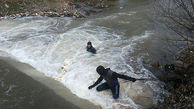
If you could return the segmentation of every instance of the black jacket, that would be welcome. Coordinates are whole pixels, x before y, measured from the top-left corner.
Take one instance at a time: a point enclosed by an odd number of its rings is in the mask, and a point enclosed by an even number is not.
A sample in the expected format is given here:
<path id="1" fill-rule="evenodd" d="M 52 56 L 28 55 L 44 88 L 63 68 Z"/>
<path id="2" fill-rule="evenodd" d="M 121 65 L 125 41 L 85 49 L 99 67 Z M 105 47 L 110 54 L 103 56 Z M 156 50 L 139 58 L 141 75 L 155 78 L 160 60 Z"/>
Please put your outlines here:
<path id="1" fill-rule="evenodd" d="M 90 86 L 92 87 L 96 87 L 94 86 L 98 85 L 104 78 L 105 80 L 108 84 L 111 89 L 113 87 L 115 83 L 117 84 L 118 83 L 119 84 L 117 80 L 117 78 L 121 78 L 127 80 L 129 80 L 135 82 L 136 80 L 136 79 L 125 75 L 119 74 L 115 72 L 114 73 L 111 69 L 110 71 L 110 68 L 106 68 L 108 69 L 105 69 L 105 71 L 103 75 L 100 74 L 100 76 L 96 82 L 92 85 Z M 114 81 L 115 80 L 117 81 Z"/>
<path id="2" fill-rule="evenodd" d="M 92 53 L 95 54 L 96 54 L 96 50 L 92 45 L 90 48 L 86 47 L 87 51 Z"/>

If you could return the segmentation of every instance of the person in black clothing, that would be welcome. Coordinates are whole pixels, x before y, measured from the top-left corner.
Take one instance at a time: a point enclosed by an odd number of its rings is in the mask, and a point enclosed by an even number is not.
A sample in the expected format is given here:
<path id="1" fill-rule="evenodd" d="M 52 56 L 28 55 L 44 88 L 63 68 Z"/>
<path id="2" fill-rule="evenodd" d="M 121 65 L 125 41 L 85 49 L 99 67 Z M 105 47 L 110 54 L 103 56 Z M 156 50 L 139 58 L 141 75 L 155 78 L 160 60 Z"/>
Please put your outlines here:
<path id="1" fill-rule="evenodd" d="M 93 47 L 91 42 L 88 42 L 87 45 L 86 50 L 87 48 L 87 51 L 92 53 L 95 54 L 96 54 L 96 49 Z"/>
<path id="2" fill-rule="evenodd" d="M 97 85 L 98 85 L 104 78 L 106 82 L 103 83 L 96 88 L 97 91 L 102 91 L 107 89 L 111 89 L 112 93 L 114 99 L 118 99 L 119 97 L 119 88 L 120 86 L 117 78 L 121 78 L 127 80 L 131 80 L 129 81 L 135 82 L 136 80 L 137 79 L 128 76 L 119 74 L 113 71 L 109 68 L 106 68 L 106 69 L 102 66 L 101 65 L 97 67 L 96 70 L 97 72 L 100 76 L 96 82 L 92 85 L 87 88 L 90 89 L 91 89 Z"/>

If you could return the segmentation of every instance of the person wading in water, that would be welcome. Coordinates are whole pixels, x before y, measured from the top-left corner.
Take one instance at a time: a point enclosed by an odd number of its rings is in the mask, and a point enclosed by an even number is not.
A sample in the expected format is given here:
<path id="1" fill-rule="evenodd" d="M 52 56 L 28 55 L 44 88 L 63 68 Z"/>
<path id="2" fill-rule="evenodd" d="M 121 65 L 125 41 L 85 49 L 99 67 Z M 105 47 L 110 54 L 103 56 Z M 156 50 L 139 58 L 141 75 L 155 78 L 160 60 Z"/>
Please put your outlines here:
<path id="1" fill-rule="evenodd" d="M 96 49 L 93 47 L 91 42 L 88 42 L 87 45 L 86 49 L 87 51 L 92 53 L 95 54 L 96 54 Z"/>
<path id="2" fill-rule="evenodd" d="M 101 91 L 109 89 L 111 89 L 112 93 L 114 99 L 118 99 L 119 97 L 119 90 L 120 84 L 119 86 L 118 78 L 119 78 L 132 81 L 133 82 L 137 81 L 135 80 L 137 79 L 128 76 L 119 74 L 113 71 L 109 68 L 106 68 L 106 69 L 102 66 L 101 65 L 97 67 L 96 70 L 97 72 L 100 76 L 96 82 L 92 85 L 87 88 L 90 89 L 91 89 L 97 85 L 98 85 L 104 78 L 106 82 L 103 83 L 96 88 L 97 91 Z"/>

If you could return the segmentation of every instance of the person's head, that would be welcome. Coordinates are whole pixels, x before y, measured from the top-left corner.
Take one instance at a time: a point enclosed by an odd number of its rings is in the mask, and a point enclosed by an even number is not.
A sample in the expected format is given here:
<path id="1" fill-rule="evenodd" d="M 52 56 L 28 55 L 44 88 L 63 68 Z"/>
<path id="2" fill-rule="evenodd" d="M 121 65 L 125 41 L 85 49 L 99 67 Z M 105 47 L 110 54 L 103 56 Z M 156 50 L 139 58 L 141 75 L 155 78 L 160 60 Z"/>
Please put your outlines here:
<path id="1" fill-rule="evenodd" d="M 88 49 L 89 48 L 92 47 L 92 43 L 89 41 L 87 44 Z"/>
<path id="2" fill-rule="evenodd" d="M 174 71 L 175 69 L 175 65 L 173 64 L 166 64 L 165 67 L 165 71 Z"/>
<path id="3" fill-rule="evenodd" d="M 105 68 L 101 65 L 97 67 L 96 70 L 99 75 L 103 75 L 105 72 Z"/>

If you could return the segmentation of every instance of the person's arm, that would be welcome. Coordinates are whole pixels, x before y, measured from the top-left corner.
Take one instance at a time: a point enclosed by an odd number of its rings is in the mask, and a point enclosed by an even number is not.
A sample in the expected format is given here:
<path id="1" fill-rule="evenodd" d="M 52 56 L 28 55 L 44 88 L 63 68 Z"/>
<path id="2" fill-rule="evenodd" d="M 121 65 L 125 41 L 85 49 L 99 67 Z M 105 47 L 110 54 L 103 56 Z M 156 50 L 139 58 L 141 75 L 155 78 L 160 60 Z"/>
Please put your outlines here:
<path id="1" fill-rule="evenodd" d="M 136 79 L 125 75 L 119 74 L 115 72 L 113 74 L 114 78 L 115 77 L 123 79 L 132 81 L 133 82 L 137 81 L 136 80 Z"/>
<path id="2" fill-rule="evenodd" d="M 94 87 L 100 83 L 103 79 L 103 77 L 101 75 L 96 82 L 92 85 L 87 88 L 90 89 Z"/>

